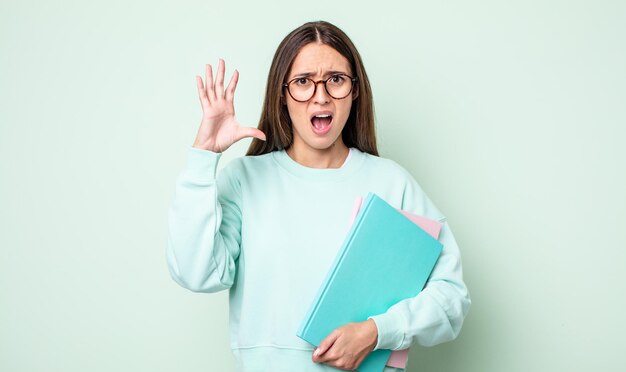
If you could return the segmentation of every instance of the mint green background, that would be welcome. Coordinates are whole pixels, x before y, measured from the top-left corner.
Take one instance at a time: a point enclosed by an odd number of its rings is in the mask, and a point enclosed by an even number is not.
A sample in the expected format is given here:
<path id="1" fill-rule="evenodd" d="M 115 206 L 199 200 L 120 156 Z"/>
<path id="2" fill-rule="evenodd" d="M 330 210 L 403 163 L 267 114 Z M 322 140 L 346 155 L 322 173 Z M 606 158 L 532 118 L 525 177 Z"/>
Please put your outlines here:
<path id="1" fill-rule="evenodd" d="M 193 142 L 201 116 L 194 80 L 206 64 L 225 58 L 229 75 L 234 67 L 242 72 L 236 98 L 237 117 L 246 125 L 256 126 L 271 56 L 282 37 L 305 21 L 322 18 L 334 22 L 349 34 L 361 52 L 373 86 L 381 154 L 405 165 L 448 218 L 462 250 L 465 277 L 474 301 L 461 335 L 454 343 L 412 350 L 409 371 L 619 371 L 624 367 L 626 230 L 626 149 L 626 3 L 622 1 L 392 1 L 365 3 L 360 1 L 272 2 L 183 1 L 9 1 L 0 4 L 0 371 L 232 371 L 228 338 L 227 292 L 211 295 L 189 293 L 170 280 L 165 261 L 166 212 L 189 145 Z M 222 164 L 243 154 L 250 141 L 241 141 L 226 153 Z"/>

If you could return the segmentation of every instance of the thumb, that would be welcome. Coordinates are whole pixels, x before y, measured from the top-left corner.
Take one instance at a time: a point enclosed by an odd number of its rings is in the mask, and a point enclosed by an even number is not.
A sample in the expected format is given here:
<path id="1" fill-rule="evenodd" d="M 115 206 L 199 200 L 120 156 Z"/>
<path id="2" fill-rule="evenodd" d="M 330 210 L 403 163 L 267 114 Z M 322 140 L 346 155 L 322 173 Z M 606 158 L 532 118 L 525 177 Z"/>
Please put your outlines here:
<path id="1" fill-rule="evenodd" d="M 254 137 L 260 140 L 264 141 L 266 140 L 266 136 L 263 132 L 256 128 L 248 127 L 240 127 L 237 132 L 235 138 L 235 142 L 247 137 Z"/>

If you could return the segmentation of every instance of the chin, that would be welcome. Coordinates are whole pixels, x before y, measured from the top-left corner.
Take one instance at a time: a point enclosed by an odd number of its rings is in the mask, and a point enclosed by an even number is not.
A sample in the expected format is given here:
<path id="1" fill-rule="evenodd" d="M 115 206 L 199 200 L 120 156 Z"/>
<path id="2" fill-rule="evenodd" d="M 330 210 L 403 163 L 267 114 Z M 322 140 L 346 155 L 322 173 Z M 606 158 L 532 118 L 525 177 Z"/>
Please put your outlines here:
<path id="1" fill-rule="evenodd" d="M 309 143 L 309 146 L 317 150 L 327 150 L 331 149 L 337 144 L 338 140 L 337 138 L 330 142 L 326 140 L 316 141 L 312 141 L 312 143 Z"/>

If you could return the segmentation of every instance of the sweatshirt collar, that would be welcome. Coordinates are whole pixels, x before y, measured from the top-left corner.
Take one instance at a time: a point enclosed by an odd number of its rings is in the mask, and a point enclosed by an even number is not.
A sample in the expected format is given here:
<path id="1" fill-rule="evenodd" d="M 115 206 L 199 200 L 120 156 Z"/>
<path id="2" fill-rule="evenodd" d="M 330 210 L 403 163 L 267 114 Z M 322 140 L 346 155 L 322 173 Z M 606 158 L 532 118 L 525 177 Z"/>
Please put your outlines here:
<path id="1" fill-rule="evenodd" d="M 295 161 L 283 150 L 274 151 L 272 155 L 275 161 L 284 169 L 291 174 L 300 178 L 305 178 L 311 180 L 328 181 L 339 180 L 353 173 L 361 167 L 368 154 L 362 152 L 356 148 L 350 148 L 350 152 L 344 164 L 339 168 L 313 168 L 307 167 Z"/>

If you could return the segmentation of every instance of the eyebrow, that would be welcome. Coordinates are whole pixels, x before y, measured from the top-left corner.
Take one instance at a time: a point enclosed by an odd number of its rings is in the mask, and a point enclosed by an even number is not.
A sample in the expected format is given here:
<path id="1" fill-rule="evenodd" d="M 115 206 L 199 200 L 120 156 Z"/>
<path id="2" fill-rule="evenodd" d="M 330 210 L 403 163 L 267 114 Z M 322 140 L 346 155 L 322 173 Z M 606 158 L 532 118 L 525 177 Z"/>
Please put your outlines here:
<path id="1" fill-rule="evenodd" d="M 294 75 L 288 79 L 293 79 L 297 77 L 310 77 L 316 75 L 316 73 L 314 72 L 303 72 Z M 342 71 L 332 70 L 333 71 L 328 71 L 322 76 L 326 76 L 338 74 L 344 74 L 349 76 L 350 75 L 346 72 Z"/>

